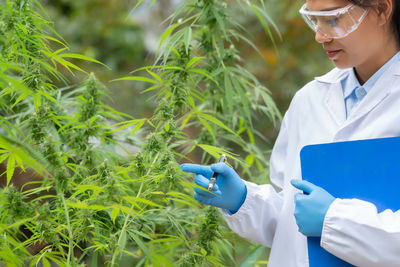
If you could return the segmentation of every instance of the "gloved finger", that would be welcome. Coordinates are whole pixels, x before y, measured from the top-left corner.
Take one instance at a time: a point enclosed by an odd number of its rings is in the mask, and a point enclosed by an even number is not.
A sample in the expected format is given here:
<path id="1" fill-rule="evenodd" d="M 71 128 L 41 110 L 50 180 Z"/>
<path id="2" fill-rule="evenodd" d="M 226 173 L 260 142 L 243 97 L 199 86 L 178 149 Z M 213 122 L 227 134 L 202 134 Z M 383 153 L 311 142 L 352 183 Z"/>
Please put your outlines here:
<path id="1" fill-rule="evenodd" d="M 201 203 L 208 205 L 213 205 L 213 206 L 215 205 L 215 201 L 213 197 L 206 197 L 202 195 L 197 193 L 198 192 L 194 192 L 193 197 L 198 201 Z"/>
<path id="2" fill-rule="evenodd" d="M 193 195 L 194 199 L 195 199 L 200 202 L 203 203 L 206 201 L 207 197 L 203 196 L 204 195 L 199 194 L 196 192 L 194 192 Z"/>
<path id="3" fill-rule="evenodd" d="M 187 163 L 185 163 L 180 165 L 181 170 L 185 172 L 195 173 L 196 174 L 200 174 L 206 177 L 211 177 L 213 173 L 213 172 L 210 167 L 211 166 L 195 164 Z"/>
<path id="4" fill-rule="evenodd" d="M 296 204 L 300 201 L 308 197 L 302 193 L 298 193 L 294 195 L 294 200 Z"/>
<path id="5" fill-rule="evenodd" d="M 211 167 L 210 165 L 212 171 L 226 176 L 233 176 L 237 175 L 235 171 L 230 167 L 226 164 L 221 162 L 221 163 L 212 164 Z"/>
<path id="6" fill-rule="evenodd" d="M 214 206 L 215 207 L 224 208 L 221 203 L 219 198 L 217 197 L 204 197 L 195 193 L 193 194 L 194 198 L 201 203 L 208 205 Z"/>
<path id="7" fill-rule="evenodd" d="M 293 179 L 292 181 L 291 179 L 291 184 L 296 188 L 303 191 L 307 194 L 312 194 L 310 193 L 319 187 L 307 181 L 303 180 L 299 180 Z"/>
<path id="8" fill-rule="evenodd" d="M 194 179 L 195 184 L 196 184 L 206 189 L 208 189 L 209 181 L 209 179 L 200 174 L 197 174 Z M 217 184 L 214 184 L 214 185 L 211 191 L 216 192 L 214 191 L 219 191 L 219 188 Z"/>
<path id="9" fill-rule="evenodd" d="M 211 192 L 202 187 L 201 188 L 197 187 L 194 187 L 195 192 L 199 194 L 204 196 L 213 197 L 217 195 L 220 196 L 222 195 L 221 191 L 217 190 L 216 191 L 212 190 Z"/>

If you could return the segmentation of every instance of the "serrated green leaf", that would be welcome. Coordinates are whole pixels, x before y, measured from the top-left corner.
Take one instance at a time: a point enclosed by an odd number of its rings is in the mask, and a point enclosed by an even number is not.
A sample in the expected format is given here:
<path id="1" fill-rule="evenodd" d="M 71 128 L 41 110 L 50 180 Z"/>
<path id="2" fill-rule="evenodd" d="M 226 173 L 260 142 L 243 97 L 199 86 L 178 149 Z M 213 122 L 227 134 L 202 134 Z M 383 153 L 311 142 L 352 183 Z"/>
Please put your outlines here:
<path id="1" fill-rule="evenodd" d="M 241 100 L 243 101 L 240 106 L 243 111 L 243 112 L 242 116 L 248 119 L 247 120 L 247 121 L 250 125 L 250 127 L 252 127 L 251 112 L 249 107 L 251 106 L 246 95 L 245 91 L 243 90 L 241 85 L 235 77 L 232 77 L 232 82 L 235 89 L 238 93 Z"/>
<path id="2" fill-rule="evenodd" d="M 151 87 L 150 87 L 142 91 L 141 90 L 141 94 L 154 90 L 155 90 L 159 88 L 161 88 L 161 86 L 160 85 L 156 85 Z"/>
<path id="3" fill-rule="evenodd" d="M 178 23 L 171 26 L 166 30 L 164 32 L 160 37 L 159 39 L 159 43 L 156 54 L 159 54 L 159 51 L 161 47 L 166 41 L 170 36 L 175 29 L 181 25 Z"/>
<path id="4" fill-rule="evenodd" d="M 114 224 L 115 224 L 116 217 L 117 217 L 120 211 L 119 207 L 113 207 L 112 211 L 111 212 L 111 217 Z"/>
<path id="5" fill-rule="evenodd" d="M 108 209 L 109 208 L 101 205 L 90 205 L 86 207 L 88 208 L 87 209 L 99 211 Z"/>
<path id="6" fill-rule="evenodd" d="M 1 153 L 0 160 L 0 165 L 2 163 L 8 158 L 9 154 L 7 153 L 3 153 L 2 155 Z M 4 174 L 5 173 L 0 173 L 0 176 Z"/>
<path id="7" fill-rule="evenodd" d="M 254 155 L 252 154 L 248 154 L 245 159 L 245 160 L 249 165 L 250 167 L 254 162 Z"/>
<path id="8" fill-rule="evenodd" d="M 170 130 L 170 125 L 168 122 L 164 124 L 164 130 L 167 132 L 171 131 Z"/>
<path id="9" fill-rule="evenodd" d="M 89 206 L 85 203 L 79 201 L 77 202 L 68 202 L 67 205 L 74 208 L 83 209 L 87 209 L 88 207 Z"/>
<path id="10" fill-rule="evenodd" d="M 46 92 L 46 91 L 41 90 L 38 92 L 41 96 L 42 95 L 47 99 L 58 105 L 60 105 L 56 99 L 55 99 Z"/>
<path id="11" fill-rule="evenodd" d="M 146 245 L 138 235 L 133 232 L 135 231 L 129 231 L 128 234 L 135 242 L 140 248 L 145 255 L 150 259 L 151 257 L 151 253 L 150 255 L 149 249 Z"/>
<path id="12" fill-rule="evenodd" d="M 250 129 L 248 129 L 247 132 L 249 139 L 251 144 L 255 145 L 255 141 L 254 136 Z"/>
<path id="13" fill-rule="evenodd" d="M 147 120 L 143 120 L 139 122 L 135 125 L 133 130 L 131 131 L 130 135 L 132 135 L 142 127 Z"/>
<path id="14" fill-rule="evenodd" d="M 207 121 L 200 117 L 199 116 L 199 120 L 201 123 L 207 130 L 211 135 L 212 136 L 215 141 L 216 139 L 215 134 L 211 126 Z"/>
<path id="15" fill-rule="evenodd" d="M 5 136 L 0 134 L 0 148 L 4 149 L 14 156 L 17 163 L 23 169 L 25 165 L 31 167 L 40 174 L 44 174 L 43 173 L 44 168 L 39 161 L 45 162 L 45 159 L 37 152 L 25 144 L 21 142 L 16 139 L 9 136 Z"/>
<path id="16" fill-rule="evenodd" d="M 227 34 L 226 29 L 226 28 L 224 20 L 221 16 L 216 9 L 212 9 L 213 14 L 215 17 L 219 25 L 219 27 L 222 31 L 225 39 L 228 41 L 230 40 Z"/>
<path id="17" fill-rule="evenodd" d="M 18 103 L 25 99 L 26 97 L 30 95 L 30 93 L 29 92 L 25 92 L 21 94 L 13 104 L 11 107 L 11 109 L 15 107 Z"/>
<path id="18" fill-rule="evenodd" d="M 217 85 L 218 85 L 218 82 L 209 74 L 205 71 L 201 69 L 198 69 L 192 68 L 188 70 L 188 72 L 192 72 L 197 73 L 207 78 L 213 82 Z"/>
<path id="19" fill-rule="evenodd" d="M 15 168 L 15 156 L 12 154 L 10 154 L 8 158 L 6 171 L 7 175 L 7 186 L 8 186 L 14 174 Z"/>
<path id="20" fill-rule="evenodd" d="M 111 70 L 111 68 L 99 61 L 83 55 L 71 53 L 66 53 L 64 54 L 59 54 L 60 57 L 65 58 L 70 58 L 79 59 L 87 61 L 96 63 L 104 66 L 110 70 Z"/>
<path id="21" fill-rule="evenodd" d="M 192 37 L 192 30 L 190 26 L 188 28 L 187 26 L 184 36 L 184 40 L 186 52 L 187 54 L 189 53 L 189 49 Z"/>
<path id="22" fill-rule="evenodd" d="M 133 11 L 134 10 L 144 1 L 142 0 L 138 0 L 137 4 L 133 7 Z M 153 0 L 153 2 L 154 2 L 154 1 Z"/>
<path id="23" fill-rule="evenodd" d="M 216 118 L 208 114 L 204 113 L 197 113 L 198 117 L 201 118 L 205 119 L 215 124 L 229 132 L 235 135 L 237 134 L 233 131 L 222 122 Z"/>
<path id="24" fill-rule="evenodd" d="M 225 102 L 228 109 L 228 113 L 231 114 L 233 113 L 233 95 L 234 97 L 232 85 L 230 79 L 230 72 L 229 74 L 228 70 L 225 70 L 224 78 L 225 90 Z"/>
<path id="25" fill-rule="evenodd" d="M 195 58 L 191 58 L 189 62 L 187 64 L 185 68 L 185 69 L 189 69 L 190 68 L 199 62 L 200 62 L 205 58 L 203 57 L 193 57 Z"/>
<path id="26" fill-rule="evenodd" d="M 122 231 L 120 235 L 120 237 L 118 241 L 118 245 L 120 249 L 124 249 L 126 245 L 127 238 L 126 229 L 124 228 L 120 231 Z"/>
<path id="27" fill-rule="evenodd" d="M 149 78 L 140 76 L 132 76 L 128 77 L 125 77 L 117 79 L 112 80 L 111 82 L 127 80 L 135 81 L 150 82 L 148 83 L 158 84 L 158 81 L 153 80 Z"/>
<path id="28" fill-rule="evenodd" d="M 259 20 L 262 24 L 267 32 L 272 42 L 275 49 L 277 49 L 276 45 L 275 40 L 272 33 L 270 28 L 265 20 L 261 14 L 262 12 L 262 10 L 258 7 L 253 4 L 250 4 L 251 9 L 252 8 Z"/>
<path id="29" fill-rule="evenodd" d="M 124 122 L 119 124 L 120 125 L 120 124 L 124 124 L 123 125 L 114 130 L 111 131 L 111 133 L 117 132 L 122 130 L 133 125 L 137 125 L 139 123 L 146 121 L 146 119 L 134 119 L 136 120 L 124 121 Z M 118 124 L 115 124 L 117 125 L 113 125 L 116 126 L 118 125 Z"/>
<path id="30" fill-rule="evenodd" d="M 133 205 L 138 206 L 138 203 L 142 203 L 147 205 L 156 207 L 161 208 L 163 208 L 164 207 L 151 201 L 147 199 L 136 197 L 130 196 L 126 196 L 122 198 L 124 199 L 129 202 L 129 203 Z"/>
<path id="31" fill-rule="evenodd" d="M 239 156 L 229 151 L 222 148 L 205 144 L 195 144 L 199 147 L 212 156 L 217 160 L 222 154 L 228 155 L 226 156 L 240 163 L 245 166 L 247 165 L 246 162 L 242 161 L 237 157 L 235 156 Z M 229 162 L 226 163 L 229 165 Z"/>
<path id="32" fill-rule="evenodd" d="M 51 267 L 51 265 L 47 259 L 48 258 L 44 257 L 41 259 L 41 261 L 43 265 L 43 267 Z"/>
<path id="33" fill-rule="evenodd" d="M 151 71 L 148 69 L 146 69 L 147 72 L 157 80 L 158 80 L 161 85 L 163 82 L 162 78 L 157 74 L 156 73 Z"/>

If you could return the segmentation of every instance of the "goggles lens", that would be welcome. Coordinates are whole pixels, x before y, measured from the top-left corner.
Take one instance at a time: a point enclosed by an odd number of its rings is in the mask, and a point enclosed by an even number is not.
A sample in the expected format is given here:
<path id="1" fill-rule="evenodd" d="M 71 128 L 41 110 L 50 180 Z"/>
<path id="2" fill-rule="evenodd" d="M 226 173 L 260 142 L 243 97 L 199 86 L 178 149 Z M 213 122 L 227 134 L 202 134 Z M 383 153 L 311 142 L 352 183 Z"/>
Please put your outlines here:
<path id="1" fill-rule="evenodd" d="M 338 9 L 329 11 L 308 11 L 305 3 L 299 11 L 305 21 L 310 28 L 315 32 L 319 31 L 320 33 L 329 38 L 342 38 L 346 36 L 357 29 L 367 14 L 369 10 L 361 7 L 351 4 L 343 8 Z"/>

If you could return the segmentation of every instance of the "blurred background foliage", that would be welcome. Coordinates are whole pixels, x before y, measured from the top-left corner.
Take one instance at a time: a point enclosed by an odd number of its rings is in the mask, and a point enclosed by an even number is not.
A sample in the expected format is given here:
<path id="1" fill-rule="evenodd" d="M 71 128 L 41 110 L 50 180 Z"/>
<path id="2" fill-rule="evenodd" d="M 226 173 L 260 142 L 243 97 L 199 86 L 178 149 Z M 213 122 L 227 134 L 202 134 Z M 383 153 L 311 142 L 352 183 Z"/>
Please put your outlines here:
<path id="1" fill-rule="evenodd" d="M 157 1 L 151 6 L 152 0 L 146 0 L 137 9 L 133 10 L 137 0 L 41 0 L 50 18 L 54 23 L 54 27 L 70 46 L 72 51 L 100 60 L 110 67 L 111 71 L 102 66 L 85 62 L 78 62 L 87 70 L 95 73 L 98 78 L 108 86 L 113 102 L 109 104 L 120 111 L 128 113 L 135 117 L 149 117 L 157 104 L 148 101 L 149 97 L 141 94 L 144 84 L 127 82 L 109 83 L 110 80 L 124 76 L 130 71 L 152 63 L 157 45 L 157 39 L 168 25 L 164 21 L 174 10 L 181 0 L 167 0 Z M 246 27 L 249 37 L 259 49 L 260 54 L 243 41 L 236 44 L 244 60 L 243 65 L 259 79 L 270 90 L 279 109 L 284 114 L 295 92 L 312 79 L 329 71 L 333 66 L 326 56 L 320 44 L 315 42 L 313 32 L 307 27 L 297 11 L 304 1 L 290 0 L 285 1 L 275 0 L 264 0 L 268 13 L 278 27 L 280 34 L 272 30 L 275 41 L 275 46 L 253 12 L 245 13 L 235 0 L 227 0 L 231 6 L 237 6 L 232 10 Z M 269 140 L 274 140 L 279 129 L 262 119 L 258 126 Z M 76 77 L 68 77 L 73 81 L 80 82 L 82 78 L 79 73 Z"/>

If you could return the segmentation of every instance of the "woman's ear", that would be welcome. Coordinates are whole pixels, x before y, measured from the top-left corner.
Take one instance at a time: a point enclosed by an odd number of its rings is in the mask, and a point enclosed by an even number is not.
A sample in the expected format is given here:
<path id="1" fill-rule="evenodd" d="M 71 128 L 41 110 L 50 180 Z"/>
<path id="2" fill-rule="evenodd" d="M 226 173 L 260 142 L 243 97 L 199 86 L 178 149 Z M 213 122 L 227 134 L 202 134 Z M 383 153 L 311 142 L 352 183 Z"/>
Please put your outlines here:
<path id="1" fill-rule="evenodd" d="M 393 10 L 393 1 L 395 0 L 378 0 L 375 7 L 374 8 L 377 14 L 378 18 L 378 24 L 381 26 L 387 23 L 390 23 L 391 18 Z"/>

